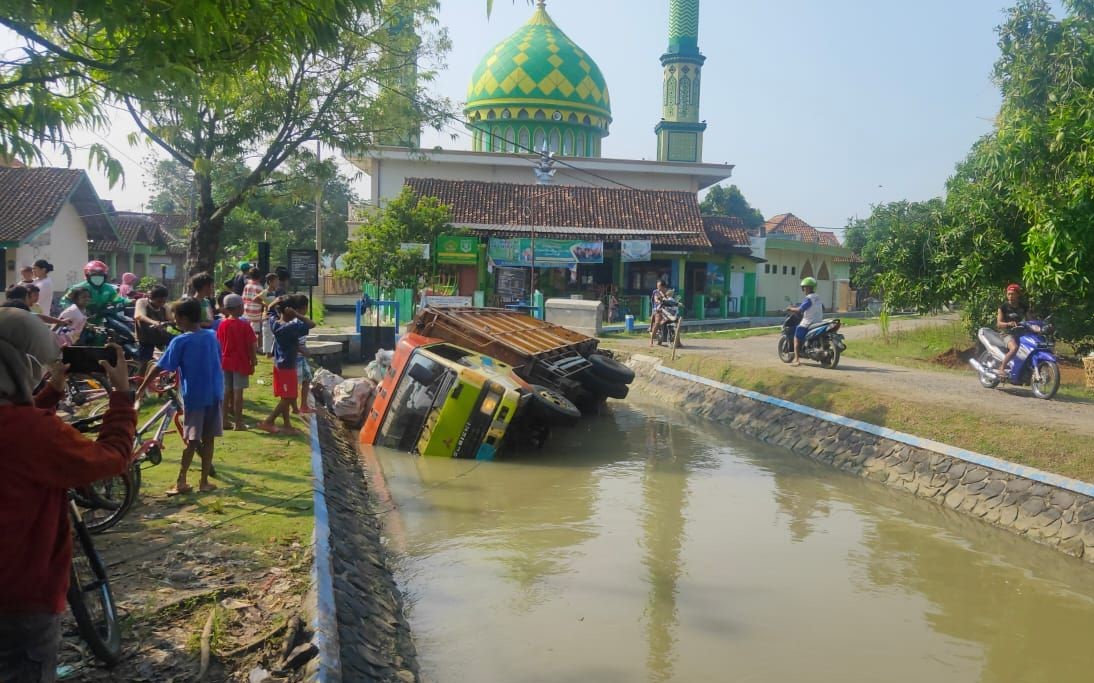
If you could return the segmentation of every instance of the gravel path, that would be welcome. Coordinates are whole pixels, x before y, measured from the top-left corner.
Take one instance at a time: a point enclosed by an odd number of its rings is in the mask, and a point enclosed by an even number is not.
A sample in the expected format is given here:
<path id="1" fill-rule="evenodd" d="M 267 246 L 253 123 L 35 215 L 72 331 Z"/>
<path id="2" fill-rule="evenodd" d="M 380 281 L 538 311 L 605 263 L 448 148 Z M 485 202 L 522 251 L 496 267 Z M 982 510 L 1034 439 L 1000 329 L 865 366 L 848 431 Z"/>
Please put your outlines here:
<path id="1" fill-rule="evenodd" d="M 781 362 L 776 353 L 777 333 L 740 339 L 722 339 L 684 336 L 680 354 L 716 354 L 735 364 L 760 367 L 787 374 L 799 374 L 821 381 L 832 380 L 856 386 L 875 393 L 919 403 L 950 406 L 963 411 L 975 410 L 985 415 L 1033 426 L 1050 426 L 1061 434 L 1072 433 L 1094 436 L 1094 400 L 1057 397 L 1050 401 L 1035 399 L 1028 387 L 1002 386 L 990 391 L 981 386 L 971 368 L 967 373 L 913 369 L 854 358 L 854 341 L 878 334 L 878 325 L 870 324 L 844 329 L 848 347 L 835 371 L 822 369 L 816 362 L 805 360 L 801 367 L 792 367 Z M 890 325 L 891 331 L 911 329 L 918 326 L 943 324 L 953 321 L 953 316 L 894 320 Z M 649 350 L 648 338 L 643 336 L 611 342 L 629 351 Z"/>

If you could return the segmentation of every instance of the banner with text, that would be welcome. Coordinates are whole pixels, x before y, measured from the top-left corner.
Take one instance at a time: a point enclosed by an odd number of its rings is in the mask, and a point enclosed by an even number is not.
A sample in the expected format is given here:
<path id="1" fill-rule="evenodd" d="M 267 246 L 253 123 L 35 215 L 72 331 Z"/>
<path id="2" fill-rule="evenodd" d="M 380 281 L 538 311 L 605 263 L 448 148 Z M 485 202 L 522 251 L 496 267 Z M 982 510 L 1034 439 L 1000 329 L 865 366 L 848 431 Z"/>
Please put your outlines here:
<path id="1" fill-rule="evenodd" d="M 652 248 L 651 240 L 623 240 L 620 242 L 621 248 L 621 262 L 646 262 L 651 260 Z"/>
<path id="2" fill-rule="evenodd" d="M 549 239 L 535 239 L 535 256 L 534 261 L 536 267 L 571 267 L 577 264 L 603 264 L 603 242 Z M 528 267 L 532 265 L 532 240 L 528 238 L 489 238 L 488 256 L 496 266 L 518 267 Z"/>

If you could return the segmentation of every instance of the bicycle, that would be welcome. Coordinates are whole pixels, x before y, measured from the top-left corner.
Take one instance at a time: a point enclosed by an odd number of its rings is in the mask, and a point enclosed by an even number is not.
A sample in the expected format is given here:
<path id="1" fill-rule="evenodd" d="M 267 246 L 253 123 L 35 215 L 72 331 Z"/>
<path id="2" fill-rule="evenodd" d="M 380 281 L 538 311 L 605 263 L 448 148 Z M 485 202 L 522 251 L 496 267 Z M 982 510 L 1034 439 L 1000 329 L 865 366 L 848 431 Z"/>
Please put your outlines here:
<path id="1" fill-rule="evenodd" d="M 138 497 L 141 481 L 141 472 L 144 467 L 158 465 L 162 460 L 163 439 L 173 423 L 181 438 L 183 431 L 181 419 L 183 407 L 177 388 L 177 376 L 173 373 L 162 373 L 148 388 L 151 392 L 167 396 L 167 402 L 137 430 L 133 444 L 134 459 L 129 468 L 123 473 L 74 490 L 73 501 L 84 510 L 85 524 L 90 533 L 101 533 L 116 525 L 128 512 Z M 107 406 L 104 402 L 100 413 L 69 423 L 81 432 L 93 432 L 99 429 Z"/>
<path id="2" fill-rule="evenodd" d="M 121 652 L 121 637 L 116 608 L 105 565 L 97 551 L 74 496 L 70 495 L 69 510 L 72 524 L 73 546 L 69 585 L 66 598 L 79 633 L 96 657 L 108 666 L 118 664 Z"/>

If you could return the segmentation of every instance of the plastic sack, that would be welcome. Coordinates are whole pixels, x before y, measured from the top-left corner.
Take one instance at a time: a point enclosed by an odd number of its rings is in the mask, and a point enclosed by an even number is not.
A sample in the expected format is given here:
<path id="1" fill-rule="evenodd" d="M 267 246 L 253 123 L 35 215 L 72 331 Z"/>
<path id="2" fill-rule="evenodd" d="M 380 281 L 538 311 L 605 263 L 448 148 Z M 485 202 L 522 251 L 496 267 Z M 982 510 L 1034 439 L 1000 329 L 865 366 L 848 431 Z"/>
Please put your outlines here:
<path id="1" fill-rule="evenodd" d="M 365 378 L 351 378 L 341 382 L 334 387 L 332 394 L 332 410 L 337 417 L 352 424 L 359 424 L 363 419 L 370 399 L 375 389 L 375 383 Z"/>
<path id="2" fill-rule="evenodd" d="M 320 369 L 312 376 L 312 385 L 322 386 L 327 392 L 332 392 L 336 386 L 344 381 L 344 378 L 325 369 Z"/>

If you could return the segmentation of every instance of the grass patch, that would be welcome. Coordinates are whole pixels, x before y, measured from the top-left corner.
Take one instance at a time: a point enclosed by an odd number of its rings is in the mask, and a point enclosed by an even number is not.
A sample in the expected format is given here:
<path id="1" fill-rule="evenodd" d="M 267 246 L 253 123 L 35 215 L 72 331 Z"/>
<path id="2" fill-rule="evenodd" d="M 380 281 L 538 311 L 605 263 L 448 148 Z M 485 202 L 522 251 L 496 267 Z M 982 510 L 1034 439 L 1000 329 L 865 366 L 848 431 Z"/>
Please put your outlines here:
<path id="1" fill-rule="evenodd" d="M 964 351 L 974 346 L 976 342 L 963 330 L 960 322 L 951 322 L 946 324 L 922 326 L 911 330 L 890 331 L 886 338 L 881 333 L 854 341 L 852 356 L 858 358 L 908 367 L 914 367 L 941 370 L 946 368 L 936 363 L 935 359 L 941 355 L 954 350 Z"/>
<path id="2" fill-rule="evenodd" d="M 145 521 L 147 528 L 168 527 L 182 520 L 197 527 L 204 527 L 201 537 L 233 544 L 244 544 L 256 548 L 309 542 L 313 525 L 310 441 L 304 422 L 293 420 L 305 432 L 299 436 L 270 435 L 259 431 L 228 432 L 216 441 L 214 460 L 218 490 L 208 493 L 196 493 L 200 468 L 198 457 L 189 472 L 189 483 L 195 488 L 195 493 L 157 501 L 159 516 Z M 259 365 L 244 395 L 245 421 L 252 425 L 265 418 L 276 404 L 272 391 L 272 361 L 260 357 Z M 164 460 L 159 466 L 146 468 L 142 474 L 142 490 L 158 496 L 174 484 L 183 447 L 177 432 L 172 431 L 165 437 Z M 155 411 L 158 405 L 144 405 L 141 412 L 140 424 Z"/>
<path id="3" fill-rule="evenodd" d="M 784 374 L 775 370 L 734 365 L 721 356 L 691 353 L 672 361 L 664 350 L 652 349 L 642 352 L 659 356 L 666 366 L 736 386 L 881 426 L 927 438 L 1084 481 L 1094 481 L 1094 459 L 1088 456 L 1094 452 L 1094 437 L 1072 434 L 1062 439 L 1056 428 L 1007 423 L 993 416 L 865 392 L 861 388 L 832 379 L 819 382 L 812 378 Z"/>

